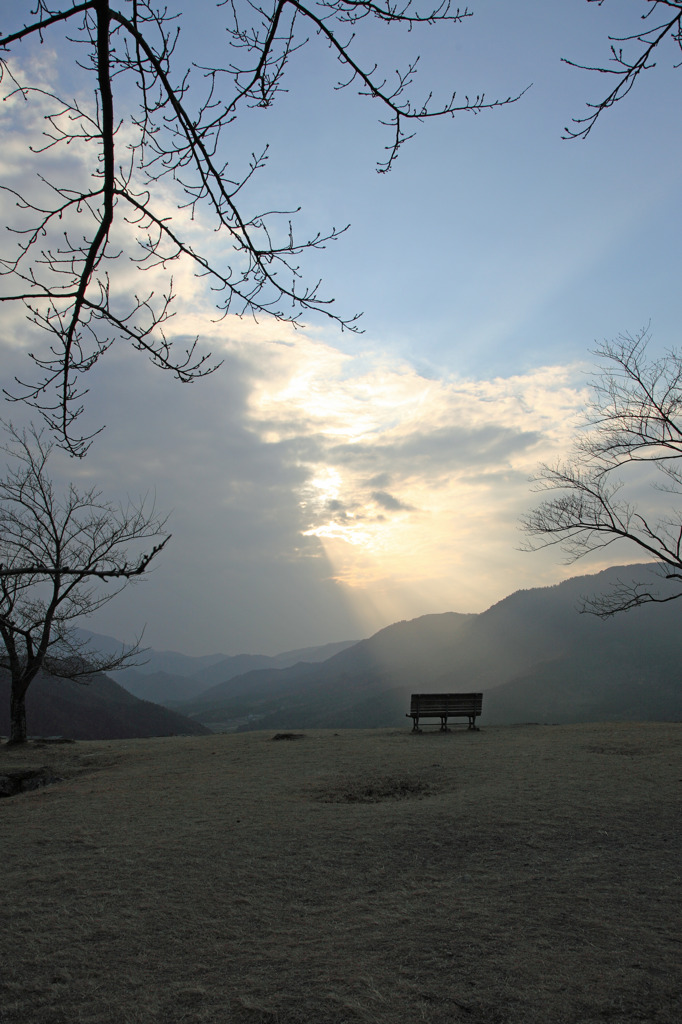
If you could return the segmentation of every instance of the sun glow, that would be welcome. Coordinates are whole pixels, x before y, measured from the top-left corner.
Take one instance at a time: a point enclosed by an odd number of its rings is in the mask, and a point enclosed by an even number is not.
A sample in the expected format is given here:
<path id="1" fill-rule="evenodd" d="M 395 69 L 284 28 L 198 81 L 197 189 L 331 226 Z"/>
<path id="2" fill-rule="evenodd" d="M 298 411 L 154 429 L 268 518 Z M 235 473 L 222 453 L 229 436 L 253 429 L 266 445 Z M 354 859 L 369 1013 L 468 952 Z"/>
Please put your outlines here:
<path id="1" fill-rule="evenodd" d="M 304 334 L 239 347 L 240 357 L 247 359 L 254 375 L 248 406 L 250 428 L 266 443 L 274 443 L 291 452 L 304 477 L 298 497 L 302 536 L 318 539 L 338 584 L 376 596 L 423 587 L 430 600 L 448 603 L 445 594 L 462 594 L 460 603 L 487 586 L 481 579 L 481 551 L 493 564 L 519 545 L 516 521 L 530 499 L 528 480 L 540 460 L 550 461 L 564 452 L 583 408 L 584 394 L 575 384 L 583 367 L 547 367 L 525 375 L 479 382 L 453 377 L 440 380 L 422 377 L 414 368 L 366 355 L 353 357 Z M 537 577 L 537 562 L 527 570 Z"/>

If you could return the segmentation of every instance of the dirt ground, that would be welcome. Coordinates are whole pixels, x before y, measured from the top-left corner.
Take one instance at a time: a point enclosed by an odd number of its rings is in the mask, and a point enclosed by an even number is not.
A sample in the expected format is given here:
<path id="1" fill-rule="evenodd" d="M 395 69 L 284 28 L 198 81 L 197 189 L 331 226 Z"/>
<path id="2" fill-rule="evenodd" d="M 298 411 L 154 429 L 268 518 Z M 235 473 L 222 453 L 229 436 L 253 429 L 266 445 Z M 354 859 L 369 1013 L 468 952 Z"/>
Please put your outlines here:
<path id="1" fill-rule="evenodd" d="M 385 731 L 307 732 L 303 738 L 274 740 L 271 733 L 0 748 L 0 775 L 14 768 L 48 766 L 64 781 L 0 801 L 2 888 L 0 942 L 0 1023 L 5 1024 L 356 1024 L 442 1024 L 464 1021 L 474 1024 L 677 1024 L 682 1018 L 681 845 L 682 723 L 481 728 L 481 732 Z"/>

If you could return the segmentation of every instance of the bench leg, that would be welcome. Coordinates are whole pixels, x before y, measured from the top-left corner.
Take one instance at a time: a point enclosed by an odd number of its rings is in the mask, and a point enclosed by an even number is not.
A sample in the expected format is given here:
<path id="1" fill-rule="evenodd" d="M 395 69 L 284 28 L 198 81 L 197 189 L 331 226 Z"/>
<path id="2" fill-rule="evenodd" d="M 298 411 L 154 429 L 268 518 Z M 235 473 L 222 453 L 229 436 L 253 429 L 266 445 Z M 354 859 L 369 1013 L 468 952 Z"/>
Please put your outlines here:
<path id="1" fill-rule="evenodd" d="M 441 722 L 440 731 L 449 731 L 447 725 L 447 716 L 441 716 Z"/>
<path id="2" fill-rule="evenodd" d="M 417 715 L 418 716 L 413 716 L 413 727 L 412 731 L 417 733 L 421 732 L 420 728 L 419 727 L 419 716 Z"/>

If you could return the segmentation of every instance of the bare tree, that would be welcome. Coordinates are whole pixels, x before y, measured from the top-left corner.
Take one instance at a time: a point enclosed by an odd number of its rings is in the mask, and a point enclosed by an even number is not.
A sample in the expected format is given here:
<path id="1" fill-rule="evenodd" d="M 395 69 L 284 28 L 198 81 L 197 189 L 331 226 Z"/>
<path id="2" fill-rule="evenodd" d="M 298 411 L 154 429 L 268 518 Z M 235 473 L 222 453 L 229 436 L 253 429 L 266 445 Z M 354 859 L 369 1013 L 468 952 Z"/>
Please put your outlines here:
<path id="1" fill-rule="evenodd" d="M 572 119 L 574 127 L 565 127 L 565 138 L 587 138 L 602 113 L 626 97 L 633 88 L 643 72 L 653 69 L 656 65 L 654 58 L 668 40 L 682 52 L 682 0 L 641 0 L 641 13 L 638 19 L 645 24 L 629 34 L 609 37 L 611 58 L 607 65 L 583 65 L 567 59 L 563 62 L 583 70 L 595 71 L 615 82 L 613 87 L 600 101 L 586 104 L 591 112 L 584 117 Z M 601 6 L 605 0 L 586 0 Z"/>
<path id="2" fill-rule="evenodd" d="M 540 467 L 535 489 L 561 493 L 544 501 L 521 521 L 531 539 L 526 546 L 532 550 L 553 545 L 563 546 L 569 563 L 623 539 L 637 546 L 655 570 L 644 583 L 622 580 L 607 596 L 585 600 L 583 610 L 605 617 L 645 603 L 670 601 L 682 597 L 682 513 L 673 501 L 670 512 L 661 514 L 663 495 L 678 497 L 682 489 L 682 353 L 671 348 L 661 359 L 647 359 L 648 332 L 647 328 L 634 336 L 625 334 L 603 345 L 594 353 L 606 361 L 593 383 L 592 402 L 586 429 L 575 442 L 571 458 L 561 464 Z M 587 104 L 589 113 L 565 129 L 565 138 L 587 138 L 603 113 L 628 96 L 644 72 L 652 70 L 667 43 L 679 53 L 682 49 L 682 0 L 640 0 L 640 26 L 621 36 L 610 36 L 610 62 L 600 65 L 587 65 L 565 60 L 570 66 L 599 73 L 615 84 L 600 101 Z M 645 510 L 642 506 L 643 494 L 649 494 Z M 602 7 L 605 0 L 586 0 Z"/>
<path id="3" fill-rule="evenodd" d="M 11 678 L 11 744 L 26 741 L 25 697 L 29 686 L 40 670 L 65 678 L 75 679 L 129 665 L 140 652 L 139 644 L 112 656 L 100 655 L 79 637 L 75 623 L 104 606 L 130 582 L 141 578 L 170 538 L 163 535 L 166 523 L 145 500 L 124 507 L 105 500 L 95 488 L 81 490 L 71 483 L 63 494 L 58 494 L 46 469 L 54 444 L 45 440 L 44 432 L 33 429 L 21 432 L 8 425 L 9 442 L 1 447 L 10 458 L 6 474 L 0 482 L 0 667 L 9 671 Z M 140 553 L 141 543 L 162 537 L 150 550 Z"/>
<path id="4" fill-rule="evenodd" d="M 592 552 L 624 540 L 636 546 L 659 569 L 652 580 L 638 584 L 624 581 L 605 597 L 587 600 L 584 608 L 603 617 L 649 602 L 665 602 L 682 597 L 682 510 L 679 500 L 674 501 L 672 510 L 661 514 L 661 504 L 682 496 L 682 353 L 672 349 L 659 359 L 647 358 L 648 333 L 645 329 L 633 337 L 625 334 L 605 344 L 595 353 L 606 361 L 595 378 L 586 430 L 575 440 L 572 457 L 554 466 L 543 465 L 536 479 L 536 490 L 560 493 L 548 498 L 521 520 L 530 539 L 527 546 L 531 551 L 557 544 L 565 549 L 569 564 Z M 624 495 L 635 492 L 638 500 L 630 500 Z M 648 494 L 647 510 L 641 504 Z"/>
<path id="5" fill-rule="evenodd" d="M 227 165 L 225 135 L 236 117 L 251 107 L 270 107 L 283 88 L 288 64 L 313 40 L 326 46 L 341 66 L 340 88 L 352 87 L 378 103 L 390 135 L 379 171 L 389 171 L 415 122 L 465 111 L 476 112 L 514 101 L 449 95 L 439 104 L 411 98 L 418 60 L 391 77 L 358 55 L 364 21 L 404 27 L 458 23 L 471 16 L 468 10 L 451 9 L 449 0 L 421 10 L 417 0 L 269 0 L 221 0 L 228 54 L 222 67 L 206 67 L 199 57 L 189 70 L 177 58 L 178 20 L 151 0 L 36 0 L 31 19 L 8 30 L 6 11 L 0 31 L 0 72 L 13 100 L 38 100 L 49 107 L 42 147 L 27 139 L 26 168 L 36 167 L 40 188 L 3 186 L 17 206 L 16 245 L 0 262 L 6 280 L 0 302 L 24 302 L 30 320 L 48 335 L 48 351 L 33 355 L 38 379 L 18 382 L 9 397 L 32 403 L 72 455 L 84 455 L 94 434 L 83 436 L 74 425 L 83 410 L 84 376 L 117 339 L 124 339 L 186 383 L 213 371 L 216 363 L 194 343 L 179 352 L 166 333 L 175 298 L 170 272 L 162 295 L 143 289 L 133 298 L 117 289 L 110 276 L 114 262 L 123 254 L 141 270 L 169 269 L 186 260 L 217 294 L 219 312 L 270 316 L 295 323 L 308 312 L 323 313 L 353 331 L 358 319 L 337 314 L 317 283 L 302 280 L 297 260 L 306 250 L 321 249 L 347 229 L 333 228 L 302 239 L 295 236 L 290 211 L 250 209 L 249 182 L 266 164 L 267 151 L 247 156 L 241 169 Z M 9 57 L 22 42 L 66 30 L 64 42 L 91 83 L 91 102 L 64 98 L 14 72 Z M 89 153 L 89 176 L 85 184 L 41 178 L 46 152 L 71 147 Z M 172 183 L 180 211 L 209 220 L 214 244 L 203 252 L 195 249 L 181 223 L 155 196 L 156 183 Z"/>

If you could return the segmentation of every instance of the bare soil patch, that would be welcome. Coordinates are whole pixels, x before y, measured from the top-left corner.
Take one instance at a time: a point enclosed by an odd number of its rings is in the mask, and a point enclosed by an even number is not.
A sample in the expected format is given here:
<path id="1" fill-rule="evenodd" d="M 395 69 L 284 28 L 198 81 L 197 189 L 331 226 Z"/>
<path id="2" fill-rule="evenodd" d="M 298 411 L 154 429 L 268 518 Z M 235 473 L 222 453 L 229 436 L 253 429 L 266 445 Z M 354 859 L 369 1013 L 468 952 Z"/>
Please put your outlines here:
<path id="1" fill-rule="evenodd" d="M 499 728 L 414 735 L 406 731 L 306 732 L 305 742 L 272 742 L 273 732 L 61 745 L 0 751 L 0 772 L 48 766 L 63 782 L 0 801 L 3 890 L 0 938 L 0 1023 L 5 1024 L 322 1024 L 442 1024 L 465 1021 L 475 1024 L 677 1024 L 682 1018 L 681 857 L 682 724 L 608 724 Z"/>
<path id="2" fill-rule="evenodd" d="M 432 794 L 437 785 L 429 782 L 423 775 L 409 775 L 402 773 L 396 775 L 359 775 L 336 779 L 320 787 L 313 790 L 315 796 L 323 802 L 338 803 L 377 803 L 388 800 L 418 799 Z"/>

